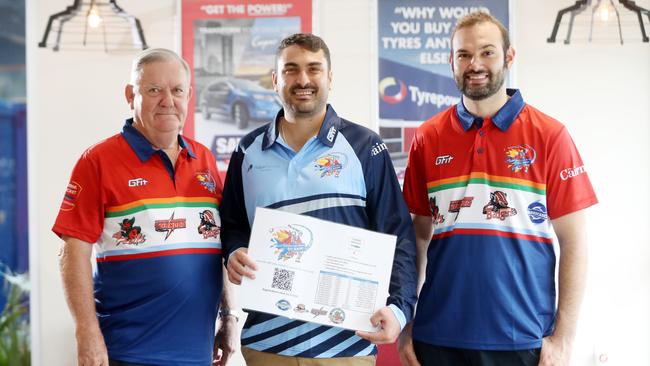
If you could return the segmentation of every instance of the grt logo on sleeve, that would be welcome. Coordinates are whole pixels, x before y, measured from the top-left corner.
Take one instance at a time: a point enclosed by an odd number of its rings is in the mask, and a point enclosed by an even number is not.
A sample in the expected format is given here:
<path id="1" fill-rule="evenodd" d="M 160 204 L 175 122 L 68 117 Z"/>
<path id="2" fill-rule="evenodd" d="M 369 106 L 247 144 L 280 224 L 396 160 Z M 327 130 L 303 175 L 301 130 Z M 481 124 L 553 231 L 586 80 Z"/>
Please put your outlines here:
<path id="1" fill-rule="evenodd" d="M 586 169 L 585 169 L 584 165 L 581 166 L 572 168 L 568 168 L 564 169 L 560 172 L 560 178 L 564 181 L 577 176 L 581 174 L 586 173 Z"/>

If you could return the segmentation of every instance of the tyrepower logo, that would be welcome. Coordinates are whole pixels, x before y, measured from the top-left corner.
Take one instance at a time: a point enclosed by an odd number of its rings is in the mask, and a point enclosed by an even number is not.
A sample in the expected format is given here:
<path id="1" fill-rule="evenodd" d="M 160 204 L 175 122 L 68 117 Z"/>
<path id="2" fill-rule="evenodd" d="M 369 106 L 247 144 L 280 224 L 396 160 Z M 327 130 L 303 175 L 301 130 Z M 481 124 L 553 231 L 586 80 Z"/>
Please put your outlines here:
<path id="1" fill-rule="evenodd" d="M 563 169 L 560 173 L 560 178 L 564 181 L 569 180 L 567 179 L 573 178 L 586 172 L 584 165 L 579 167 L 569 168 Z"/>

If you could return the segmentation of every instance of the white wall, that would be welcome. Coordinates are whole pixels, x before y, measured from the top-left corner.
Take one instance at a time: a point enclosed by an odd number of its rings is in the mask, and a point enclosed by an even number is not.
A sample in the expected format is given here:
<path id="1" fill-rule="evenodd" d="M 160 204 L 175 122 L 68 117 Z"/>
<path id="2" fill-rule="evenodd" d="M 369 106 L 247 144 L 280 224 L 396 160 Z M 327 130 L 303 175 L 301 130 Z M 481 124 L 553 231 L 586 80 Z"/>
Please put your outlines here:
<path id="1" fill-rule="evenodd" d="M 573 365 L 593 365 L 595 345 L 610 355 L 609 365 L 650 365 L 650 286 L 649 205 L 650 169 L 650 44 L 602 45 L 566 45 L 546 43 L 557 10 L 569 4 L 564 0 L 515 2 L 516 81 L 527 101 L 565 123 L 580 148 L 601 203 L 590 211 L 590 277 L 574 352 Z M 36 48 L 49 15 L 69 5 L 67 0 L 28 0 L 28 92 L 30 147 L 30 212 L 33 289 L 33 316 L 37 346 L 34 365 L 73 365 L 75 352 L 72 322 L 63 299 L 57 264 L 58 240 L 50 231 L 74 162 L 85 148 L 103 138 L 118 132 L 129 113 L 121 92 L 127 80 L 131 54 L 109 54 L 86 52 L 55 52 Z M 319 0 L 316 4 L 318 30 L 331 48 L 335 83 L 329 99 L 340 114 L 354 121 L 374 127 L 374 98 L 370 93 L 373 54 L 370 13 L 374 8 L 372 0 Z M 175 47 L 175 0 L 145 1 L 120 4 L 141 19 L 150 46 Z M 650 1 L 643 0 L 636 3 L 649 9 Z"/>

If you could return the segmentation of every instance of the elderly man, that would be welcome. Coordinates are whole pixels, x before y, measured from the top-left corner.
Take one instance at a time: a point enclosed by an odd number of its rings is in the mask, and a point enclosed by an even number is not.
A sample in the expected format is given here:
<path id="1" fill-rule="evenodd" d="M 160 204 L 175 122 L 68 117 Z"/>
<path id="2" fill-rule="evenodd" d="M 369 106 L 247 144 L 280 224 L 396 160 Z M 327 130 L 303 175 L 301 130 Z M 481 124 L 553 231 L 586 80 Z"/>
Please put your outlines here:
<path id="1" fill-rule="evenodd" d="M 283 105 L 274 121 L 250 133 L 242 139 L 230 162 L 221 209 L 224 246 L 228 260 L 228 276 L 235 283 L 240 283 L 242 276 L 253 277 L 256 264 L 246 253 L 256 207 L 270 207 L 395 235 L 397 239 L 387 304 L 370 317 L 372 323 L 381 327 L 376 333 L 356 332 L 250 311 L 242 333 L 242 352 L 249 366 L 302 365 L 374 365 L 377 349 L 373 344 L 394 342 L 405 323 L 411 319 L 415 298 L 415 246 L 411 222 L 389 155 L 379 136 L 365 128 L 339 117 L 327 101 L 332 81 L 331 59 L 327 45 L 319 37 L 309 34 L 294 34 L 281 41 L 276 54 L 276 68 L 272 75 L 273 85 Z M 336 159 L 335 165 L 326 163 Z"/>
<path id="2" fill-rule="evenodd" d="M 233 350 L 236 328 L 236 313 L 229 311 L 230 302 L 225 287 L 221 302 L 221 327 L 215 339 L 215 324 L 222 287 L 222 263 L 218 209 L 222 188 L 214 159 L 207 148 L 181 135 L 191 94 L 189 66 L 176 53 L 165 49 L 150 49 L 139 54 L 133 63 L 131 80 L 125 89 L 126 100 L 133 111 L 133 117 L 126 120 L 122 132 L 102 141 L 86 150 L 75 166 L 53 229 L 64 241 L 60 263 L 65 293 L 75 324 L 79 365 L 201 365 L 210 365 L 213 359 L 225 364 Z M 90 258 L 94 247 L 97 262 L 93 285 Z"/>
<path id="3" fill-rule="evenodd" d="M 414 219 L 418 252 L 419 285 L 423 284 L 414 321 L 404 330 L 400 344 L 403 365 L 503 366 L 510 365 L 568 365 L 585 282 L 586 260 L 585 209 L 598 202 L 579 154 L 567 130 L 562 124 L 525 103 L 520 90 L 506 89 L 504 79 L 516 56 L 504 26 L 488 13 L 471 13 L 459 20 L 452 35 L 451 67 L 458 87 L 462 94 L 462 102 L 435 116 L 418 128 L 412 144 L 404 184 L 404 195 Z M 559 302 L 556 310 L 555 269 L 556 260 L 553 243 L 553 231 L 557 236 L 560 250 L 559 271 Z"/>

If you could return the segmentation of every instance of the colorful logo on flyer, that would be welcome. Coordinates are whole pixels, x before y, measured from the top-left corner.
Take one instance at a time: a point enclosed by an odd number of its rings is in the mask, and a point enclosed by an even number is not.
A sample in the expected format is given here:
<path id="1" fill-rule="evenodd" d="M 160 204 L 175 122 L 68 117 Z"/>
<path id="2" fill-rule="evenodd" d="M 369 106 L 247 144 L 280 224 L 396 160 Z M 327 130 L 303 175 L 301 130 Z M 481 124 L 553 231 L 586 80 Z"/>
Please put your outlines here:
<path id="1" fill-rule="evenodd" d="M 323 310 L 325 309 L 322 307 L 320 308 L 312 308 L 310 311 L 310 312 L 313 316 L 313 318 L 315 318 L 322 315 L 322 316 L 327 315 L 327 310 Z"/>
<path id="2" fill-rule="evenodd" d="M 216 193 L 216 183 L 214 179 L 211 175 L 209 171 L 204 171 L 206 172 L 196 172 L 195 175 L 196 178 L 202 186 L 206 189 L 211 193 Z"/>
<path id="3" fill-rule="evenodd" d="M 112 237 L 116 240 L 116 246 L 123 244 L 137 245 L 145 242 L 145 236 L 142 232 L 141 227 L 137 226 L 134 226 L 135 221 L 135 217 L 131 218 L 132 219 L 125 218 L 120 224 L 120 229 L 118 232 L 114 233 Z"/>
<path id="4" fill-rule="evenodd" d="M 487 219 L 494 219 L 505 220 L 507 217 L 517 215 L 517 209 L 508 207 L 507 194 L 504 192 L 500 191 L 490 192 L 490 199 L 489 203 L 484 206 L 483 210 L 483 214 L 485 214 Z"/>
<path id="5" fill-rule="evenodd" d="M 76 200 L 83 188 L 77 183 L 71 180 L 66 188 L 66 190 L 60 210 L 65 211 L 69 211 L 74 209 Z"/>
<path id="6" fill-rule="evenodd" d="M 164 240 L 166 241 L 169 236 L 177 229 L 182 229 L 186 228 L 186 219 L 182 218 L 183 219 L 174 219 L 175 212 L 173 212 L 170 218 L 165 220 L 155 220 L 154 227 L 156 232 L 165 232 L 166 234 Z"/>
<path id="7" fill-rule="evenodd" d="M 445 219 L 443 215 L 441 213 L 440 215 L 440 210 L 436 203 L 436 197 L 434 196 L 429 198 L 429 205 L 433 220 L 433 224 L 435 225 L 443 223 Z"/>
<path id="8" fill-rule="evenodd" d="M 461 209 L 471 207 L 474 197 L 465 197 L 459 200 L 452 200 L 449 205 L 448 212 L 452 213 L 456 213 L 455 218 L 454 216 L 454 221 L 456 221 L 460 212 Z"/>
<path id="9" fill-rule="evenodd" d="M 220 232 L 220 228 L 217 224 L 215 218 L 215 214 L 210 210 L 205 210 L 199 213 L 200 223 L 197 229 L 199 234 L 203 236 L 204 239 L 213 238 L 217 238 Z"/>
<path id="10" fill-rule="evenodd" d="M 276 306 L 279 310 L 284 311 L 290 310 L 291 306 L 290 302 L 284 299 L 282 299 L 276 302 Z"/>
<path id="11" fill-rule="evenodd" d="M 379 92 L 381 99 L 385 102 L 389 104 L 396 104 L 402 102 L 405 98 L 407 94 L 407 88 L 405 83 L 391 76 L 382 79 L 379 83 Z"/>
<path id="12" fill-rule="evenodd" d="M 298 313 L 305 313 L 307 312 L 306 305 L 304 304 L 298 304 L 293 310 Z"/>
<path id="13" fill-rule="evenodd" d="M 535 201 L 528 206 L 528 215 L 530 220 L 535 224 L 540 224 L 544 222 L 548 219 L 547 209 L 546 206 L 538 201 Z"/>
<path id="14" fill-rule="evenodd" d="M 271 235 L 271 247 L 275 248 L 275 253 L 278 257 L 277 260 L 287 261 L 292 258 L 297 262 L 299 262 L 305 252 L 311 248 L 313 240 L 313 234 L 308 228 L 301 225 L 291 224 L 286 226 L 273 228 L 269 230 Z"/>
<path id="15" fill-rule="evenodd" d="M 329 320 L 336 324 L 341 324 L 345 319 L 345 311 L 340 308 L 333 308 L 329 313 Z"/>
<path id="16" fill-rule="evenodd" d="M 339 177 L 340 174 L 344 166 L 347 162 L 347 156 L 341 153 L 331 153 L 318 158 L 314 162 L 314 167 L 319 174 L 321 178 L 330 176 Z"/>
<path id="17" fill-rule="evenodd" d="M 510 146 L 505 149 L 506 160 L 508 167 L 514 172 L 519 172 L 523 170 L 526 174 L 536 159 L 536 152 L 531 146 L 527 145 L 516 145 L 514 146 Z"/>

